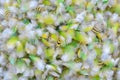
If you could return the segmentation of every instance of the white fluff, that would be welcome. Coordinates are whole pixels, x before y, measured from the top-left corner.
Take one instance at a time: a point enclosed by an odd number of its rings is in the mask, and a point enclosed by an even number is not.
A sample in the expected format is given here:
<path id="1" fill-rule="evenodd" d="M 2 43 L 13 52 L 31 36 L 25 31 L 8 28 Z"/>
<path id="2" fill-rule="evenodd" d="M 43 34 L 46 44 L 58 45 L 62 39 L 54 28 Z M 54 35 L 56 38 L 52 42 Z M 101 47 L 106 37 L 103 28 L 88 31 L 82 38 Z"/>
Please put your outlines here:
<path id="1" fill-rule="evenodd" d="M 28 11 L 28 7 L 29 7 L 27 3 L 25 3 L 21 5 L 20 10 L 22 12 L 27 12 Z"/>
<path id="2" fill-rule="evenodd" d="M 89 43 L 93 42 L 92 41 L 92 37 L 88 36 L 87 41 Z"/>
<path id="3" fill-rule="evenodd" d="M 0 67 L 0 77 L 3 76 L 3 69 L 4 68 Z"/>
<path id="4" fill-rule="evenodd" d="M 96 16 L 97 21 L 101 21 L 100 22 L 104 20 L 104 18 L 102 14 L 101 13 L 97 13 Z"/>
<path id="5" fill-rule="evenodd" d="M 17 80 L 28 80 L 28 77 L 19 77 L 19 79 Z"/>
<path id="6" fill-rule="evenodd" d="M 0 8 L 0 15 L 1 17 L 4 16 L 5 12 L 6 11 L 2 8 Z"/>
<path id="7" fill-rule="evenodd" d="M 34 24 L 31 24 L 31 23 L 25 26 L 26 33 L 28 31 L 30 31 L 34 28 Z"/>
<path id="8" fill-rule="evenodd" d="M 89 53 L 87 59 L 92 60 L 94 60 L 95 59 L 97 55 L 95 51 L 91 50 L 93 51 L 89 51 L 91 52 Z M 91 55 L 91 53 L 92 53 L 92 54 Z"/>
<path id="9" fill-rule="evenodd" d="M 31 0 L 29 3 L 29 8 L 31 9 L 35 9 L 37 7 L 38 3 L 36 0 Z"/>
<path id="10" fill-rule="evenodd" d="M 70 58 L 68 54 L 64 54 L 61 58 L 62 60 L 66 62 L 70 60 Z"/>
<path id="11" fill-rule="evenodd" d="M 13 44 L 6 44 L 6 48 L 10 51 L 12 51 L 15 47 L 17 45 Z"/>
<path id="12" fill-rule="evenodd" d="M 37 49 L 37 54 L 40 55 L 42 54 L 43 50 L 41 46 L 38 46 Z"/>
<path id="13" fill-rule="evenodd" d="M 10 6 L 9 8 L 10 12 L 14 13 L 12 14 L 17 14 L 18 10 L 19 9 L 14 6 Z"/>
<path id="14" fill-rule="evenodd" d="M 17 58 L 16 53 L 14 52 L 10 54 L 9 58 L 8 58 L 11 64 L 14 64 L 16 62 Z"/>
<path id="15" fill-rule="evenodd" d="M 111 59 L 111 61 L 114 65 L 115 67 L 117 65 L 120 59 L 120 58 L 115 58 L 117 59 Z"/>
<path id="16" fill-rule="evenodd" d="M 0 7 L 0 17 L 5 17 L 6 15 L 6 11 L 8 10 L 4 9 L 6 8 Z"/>
<path id="17" fill-rule="evenodd" d="M 110 53 L 110 46 L 108 44 L 104 44 L 106 45 L 103 45 L 103 53 L 108 54 Z"/>
<path id="18" fill-rule="evenodd" d="M 10 3 L 11 0 L 5 0 L 5 3 Z"/>
<path id="19" fill-rule="evenodd" d="M 55 77 L 59 77 L 60 75 L 58 73 L 51 71 L 53 72 L 48 72 Z"/>
<path id="20" fill-rule="evenodd" d="M 71 17 L 70 14 L 67 13 L 63 15 L 62 14 L 63 20 L 68 21 L 66 20 L 70 20 Z"/>
<path id="21" fill-rule="evenodd" d="M 96 4 L 98 0 L 91 0 L 92 5 L 93 4 Z"/>
<path id="22" fill-rule="evenodd" d="M 77 29 L 79 24 L 75 24 L 71 26 L 71 29 L 75 29 L 76 30 Z"/>
<path id="23" fill-rule="evenodd" d="M 0 57 L 0 65 L 4 66 L 5 64 L 6 66 L 6 59 L 4 54 L 1 54 Z"/>
<path id="24" fill-rule="evenodd" d="M 14 74 L 16 74 L 16 69 L 14 65 L 12 64 L 7 64 L 8 71 Z"/>
<path id="25" fill-rule="evenodd" d="M 72 42 L 72 37 L 69 35 L 68 34 L 66 41 L 67 44 L 71 42 Z"/>
<path id="26" fill-rule="evenodd" d="M 57 67 L 58 72 L 61 73 L 62 73 L 62 69 L 59 67 Z"/>
<path id="27" fill-rule="evenodd" d="M 36 47 L 28 43 L 26 43 L 25 48 L 25 49 L 27 53 L 31 53 L 34 52 L 35 48 Z"/>
<path id="28" fill-rule="evenodd" d="M 27 77 L 31 77 L 34 76 L 34 71 L 33 70 L 28 68 L 29 69 L 25 69 L 27 70 L 23 73 L 23 76 Z"/>
<path id="29" fill-rule="evenodd" d="M 0 80 L 31 80 L 29 79 L 38 80 L 44 80 L 48 78 L 48 76 L 59 78 L 59 77 L 63 80 L 88 80 L 94 77 L 100 76 L 100 80 L 112 80 L 117 79 L 115 80 L 120 80 L 120 70 L 116 69 L 117 70 L 111 69 L 101 71 L 101 67 L 105 66 L 97 64 L 96 60 L 100 59 L 101 63 L 108 61 L 112 62 L 114 67 L 118 65 L 118 68 L 120 67 L 119 60 L 120 62 L 119 53 L 119 45 L 120 39 L 119 35 L 120 29 L 115 27 L 114 23 L 120 23 L 120 14 L 115 11 L 111 11 L 111 7 L 119 8 L 119 3 L 115 3 L 116 0 L 108 0 L 108 2 L 103 2 L 103 0 L 0 0 Z M 54 48 L 54 53 L 52 56 L 52 61 L 49 63 L 45 62 L 48 60 L 46 55 L 50 55 L 45 51 L 49 48 Z M 83 37 L 76 38 L 76 32 L 81 32 L 82 35 L 85 36 L 87 44 L 83 44 L 79 43 L 79 39 Z M 100 33 L 102 37 L 102 41 L 98 40 L 98 35 L 90 29 L 95 26 Z M 58 41 L 51 38 L 51 34 L 55 34 L 61 39 L 61 45 L 57 46 Z M 75 12 L 73 15 L 66 10 L 70 7 L 73 7 Z M 79 57 L 86 58 L 78 62 L 74 61 Z M 80 52 L 85 52 L 85 56 L 76 52 L 80 47 Z M 47 35 L 47 39 L 45 38 L 46 42 L 40 39 L 44 37 L 43 33 Z M 81 72 L 81 70 L 85 70 L 85 72 L 79 76 L 78 72 Z M 28 19 L 31 21 L 27 24 L 23 19 Z M 65 74 L 63 72 L 65 66 L 68 68 Z M 39 7 L 43 10 L 41 11 L 37 11 L 36 8 Z M 23 49 L 19 51 L 18 47 L 22 45 Z M 14 28 L 18 30 L 14 36 Z M 18 37 L 17 40 L 12 39 L 12 37 Z M 52 22 L 51 17 L 54 22 L 53 24 L 48 24 Z M 70 32 L 69 34 L 69 30 L 73 30 L 73 34 Z M 93 11 L 89 12 L 89 7 Z M 68 29 L 64 28 L 64 26 L 68 26 Z M 71 21 L 70 27 L 69 25 L 69 21 Z M 8 11 L 8 17 L 6 16 Z M 55 28 L 58 27 L 58 30 Z M 50 6 L 49 4 L 50 1 Z"/>
<path id="30" fill-rule="evenodd" d="M 14 76 L 14 74 L 8 71 L 6 71 L 2 74 L 4 74 L 3 79 L 4 80 L 13 80 Z"/>
<path id="31" fill-rule="evenodd" d="M 72 2 L 72 0 L 66 0 L 66 5 L 70 5 Z"/>
<path id="32" fill-rule="evenodd" d="M 75 21 L 81 23 L 83 21 L 86 14 L 85 10 L 84 12 L 82 12 L 79 14 L 77 14 Z"/>
<path id="33" fill-rule="evenodd" d="M 59 6 L 56 11 L 57 14 L 63 14 L 61 13 L 65 12 L 65 6 L 61 3 L 60 2 Z"/>
<path id="34" fill-rule="evenodd" d="M 17 53 L 17 57 L 21 58 L 24 57 L 25 54 L 24 51 L 21 51 Z M 22 45 L 19 40 L 18 42 L 17 40 L 16 44 L 17 46 Z"/>
<path id="35" fill-rule="evenodd" d="M 9 18 L 8 26 L 11 27 L 11 28 L 16 26 L 17 22 L 17 20 L 13 18 L 11 18 L 10 20 Z"/>
<path id="36" fill-rule="evenodd" d="M 112 77 L 114 73 L 114 71 L 110 70 L 109 70 L 104 73 L 106 76 L 107 80 L 113 80 L 113 77 Z"/>
<path id="37" fill-rule="evenodd" d="M 113 17 L 110 19 L 115 22 L 119 19 L 119 17 L 118 19 L 119 15 L 115 13 L 111 16 Z"/>
<path id="38" fill-rule="evenodd" d="M 84 63 L 82 67 L 84 69 L 89 69 L 90 67 L 88 63 Z"/>
<path id="39" fill-rule="evenodd" d="M 16 67 L 16 73 L 19 74 L 17 73 L 22 73 L 26 71 L 27 68 L 26 65 L 22 64 L 23 65 L 18 66 L 20 65 L 16 65 L 15 69 Z"/>
<path id="40" fill-rule="evenodd" d="M 75 63 L 74 67 L 73 68 L 74 71 L 79 71 L 82 65 L 82 63 Z"/>
<path id="41" fill-rule="evenodd" d="M 11 29 L 7 28 L 2 32 L 2 33 L 0 37 L 4 39 L 8 39 L 12 34 L 13 33 Z"/>
<path id="42" fill-rule="evenodd" d="M 55 33 L 56 33 L 55 29 L 53 29 L 53 28 L 49 26 L 48 28 L 47 26 L 47 29 L 49 32 L 54 34 Z"/>
<path id="43" fill-rule="evenodd" d="M 53 66 L 52 66 L 48 64 L 47 66 L 46 64 L 46 68 L 49 72 L 49 70 L 54 70 Z"/>
<path id="44" fill-rule="evenodd" d="M 41 29 L 37 29 L 35 32 L 37 36 L 40 36 L 38 37 L 42 36 L 43 32 Z"/>
<path id="45" fill-rule="evenodd" d="M 27 26 L 26 24 L 25 31 L 24 36 L 25 34 L 27 38 L 30 39 L 34 39 L 35 37 L 35 31 L 33 30 L 35 26 L 35 24 L 28 24 Z"/>
<path id="46" fill-rule="evenodd" d="M 8 26 L 8 21 L 7 20 L 3 20 L 2 22 L 1 20 L 1 25 L 5 27 Z"/>
<path id="47" fill-rule="evenodd" d="M 105 10 L 108 4 L 103 4 L 102 1 L 97 3 L 100 3 L 97 5 L 99 9 L 100 8 L 101 10 Z"/>
<path id="48" fill-rule="evenodd" d="M 95 65 L 92 69 L 90 73 L 93 77 L 95 75 L 99 72 L 100 68 L 100 67 Z"/>
<path id="49" fill-rule="evenodd" d="M 31 30 L 32 31 L 26 32 L 26 35 L 29 40 L 30 39 L 34 39 L 35 37 L 35 31 Z"/>
<path id="50" fill-rule="evenodd" d="M 106 53 L 102 53 L 101 58 L 102 61 L 104 61 L 110 58 L 111 56 L 110 55 Z"/>
<path id="51" fill-rule="evenodd" d="M 45 62 L 41 60 L 37 60 L 36 64 L 35 62 L 35 67 L 40 70 L 43 71 L 44 71 L 45 67 Z"/>
<path id="52" fill-rule="evenodd" d="M 116 74 L 117 80 L 120 80 L 120 69 L 118 72 L 117 70 L 117 76 Z"/>
<path id="53" fill-rule="evenodd" d="M 0 3 L 3 4 L 5 3 L 5 0 L 0 0 Z"/>
<path id="54" fill-rule="evenodd" d="M 35 12 L 29 11 L 27 13 L 27 17 L 31 19 L 34 19 L 35 16 Z"/>

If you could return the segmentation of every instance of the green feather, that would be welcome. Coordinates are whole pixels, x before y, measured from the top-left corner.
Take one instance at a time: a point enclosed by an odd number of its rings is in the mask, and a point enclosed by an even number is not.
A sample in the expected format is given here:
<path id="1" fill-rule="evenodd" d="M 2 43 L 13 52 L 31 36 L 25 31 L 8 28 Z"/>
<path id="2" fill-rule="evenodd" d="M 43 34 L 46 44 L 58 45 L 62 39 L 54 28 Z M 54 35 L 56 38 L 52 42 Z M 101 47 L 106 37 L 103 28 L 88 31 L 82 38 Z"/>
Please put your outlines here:
<path id="1" fill-rule="evenodd" d="M 103 0 L 103 3 L 107 3 L 109 1 L 107 0 Z"/>
<path id="2" fill-rule="evenodd" d="M 21 0 L 17 0 L 17 3 L 20 4 L 21 2 Z"/>
<path id="3" fill-rule="evenodd" d="M 30 54 L 29 57 L 32 61 L 36 61 L 40 58 L 35 55 L 31 54 Z"/>
<path id="4" fill-rule="evenodd" d="M 58 3 L 64 3 L 64 0 L 57 0 Z"/>

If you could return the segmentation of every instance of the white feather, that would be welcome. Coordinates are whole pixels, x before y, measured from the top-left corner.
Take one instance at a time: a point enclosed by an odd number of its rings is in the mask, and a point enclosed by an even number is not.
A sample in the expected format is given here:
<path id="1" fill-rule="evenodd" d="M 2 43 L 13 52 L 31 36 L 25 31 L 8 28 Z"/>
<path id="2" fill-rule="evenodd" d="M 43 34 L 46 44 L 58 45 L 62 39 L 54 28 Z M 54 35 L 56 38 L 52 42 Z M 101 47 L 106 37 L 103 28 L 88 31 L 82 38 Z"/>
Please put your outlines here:
<path id="1" fill-rule="evenodd" d="M 29 8 L 31 9 L 35 9 L 37 7 L 38 3 L 36 0 L 31 0 L 29 3 Z"/>
<path id="2" fill-rule="evenodd" d="M 35 67 L 40 70 L 43 71 L 44 71 L 45 67 L 45 62 L 41 60 L 39 60 L 35 63 Z"/>

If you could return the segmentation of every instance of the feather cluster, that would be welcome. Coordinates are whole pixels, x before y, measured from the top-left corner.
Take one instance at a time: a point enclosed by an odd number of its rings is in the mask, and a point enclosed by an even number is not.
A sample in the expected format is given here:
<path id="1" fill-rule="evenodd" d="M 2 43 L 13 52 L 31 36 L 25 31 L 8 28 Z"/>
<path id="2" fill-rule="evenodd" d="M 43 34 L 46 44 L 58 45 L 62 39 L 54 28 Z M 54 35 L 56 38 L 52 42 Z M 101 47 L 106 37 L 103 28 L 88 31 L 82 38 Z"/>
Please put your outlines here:
<path id="1" fill-rule="evenodd" d="M 0 80 L 120 80 L 120 23 L 120 0 L 0 0 Z"/>

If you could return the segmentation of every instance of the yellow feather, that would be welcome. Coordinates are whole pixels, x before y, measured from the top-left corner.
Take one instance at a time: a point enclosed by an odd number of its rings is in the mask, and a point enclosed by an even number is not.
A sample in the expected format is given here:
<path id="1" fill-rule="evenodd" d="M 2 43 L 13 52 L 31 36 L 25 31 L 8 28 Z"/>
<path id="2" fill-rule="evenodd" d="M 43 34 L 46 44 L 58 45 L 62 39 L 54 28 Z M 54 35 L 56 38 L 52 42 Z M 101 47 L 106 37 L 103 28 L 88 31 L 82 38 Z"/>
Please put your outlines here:
<path id="1" fill-rule="evenodd" d="M 42 38 L 48 39 L 46 38 L 48 38 L 48 34 L 47 33 L 43 33 L 45 34 L 42 34 Z"/>

